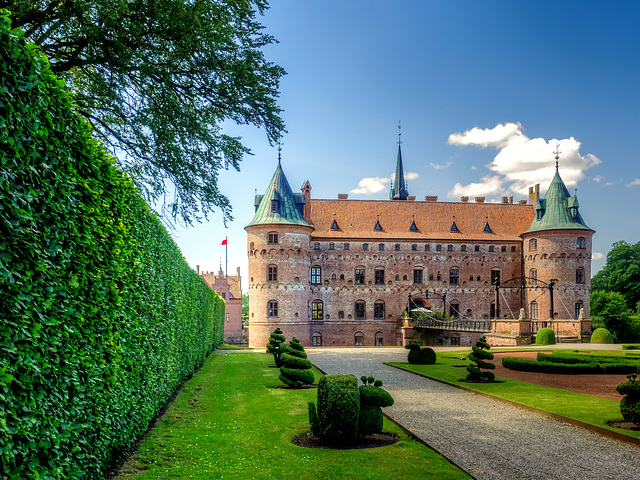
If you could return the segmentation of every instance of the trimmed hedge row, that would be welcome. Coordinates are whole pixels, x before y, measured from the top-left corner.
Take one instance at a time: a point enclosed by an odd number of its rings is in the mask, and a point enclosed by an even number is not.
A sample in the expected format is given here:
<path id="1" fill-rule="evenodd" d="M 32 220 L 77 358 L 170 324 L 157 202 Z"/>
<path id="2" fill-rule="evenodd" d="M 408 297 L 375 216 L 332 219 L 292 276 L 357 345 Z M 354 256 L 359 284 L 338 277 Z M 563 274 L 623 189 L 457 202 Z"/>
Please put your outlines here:
<path id="1" fill-rule="evenodd" d="M 510 357 L 506 357 L 502 359 L 502 366 L 510 369 L 520 371 L 543 373 L 562 374 L 624 374 L 635 373 L 639 370 L 637 365 L 608 363 L 604 364 L 593 363 L 589 364 L 568 364 L 539 361 L 526 360 Z"/>
<path id="2" fill-rule="evenodd" d="M 548 354 L 538 352 L 537 357 L 537 361 L 543 361 L 555 363 L 576 364 L 592 364 L 594 363 L 607 364 L 613 363 L 618 364 L 632 364 L 640 366 L 637 358 L 606 356 L 580 355 L 562 354 L 558 353 Z"/>
<path id="3" fill-rule="evenodd" d="M 16 30 L 12 31 L 5 11 L 0 11 L 0 313 L 0 478 L 103 478 L 107 464 L 132 445 L 177 387 L 201 365 L 213 346 L 223 341 L 224 303 L 186 263 L 180 251 L 128 178 L 115 168 L 113 158 L 92 138 L 89 123 L 73 112 L 71 95 L 50 70 L 47 59 Z"/>

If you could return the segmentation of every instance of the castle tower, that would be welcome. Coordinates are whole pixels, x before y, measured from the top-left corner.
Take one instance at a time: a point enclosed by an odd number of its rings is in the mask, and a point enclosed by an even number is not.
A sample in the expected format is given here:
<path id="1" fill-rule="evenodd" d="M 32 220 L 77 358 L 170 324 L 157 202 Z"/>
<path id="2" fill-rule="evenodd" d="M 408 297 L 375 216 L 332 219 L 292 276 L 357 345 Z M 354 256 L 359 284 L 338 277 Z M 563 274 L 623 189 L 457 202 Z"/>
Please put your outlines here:
<path id="1" fill-rule="evenodd" d="M 271 332 L 279 326 L 288 340 L 295 336 L 305 345 L 310 345 L 309 306 L 310 236 L 313 229 L 304 218 L 305 193 L 294 194 L 291 189 L 281 166 L 279 154 L 278 166 L 268 187 L 263 195 L 255 195 L 255 215 L 250 224 L 246 226 L 249 264 L 249 346 L 254 347 L 265 347 Z"/>
<path id="2" fill-rule="evenodd" d="M 526 311 L 529 318 L 545 321 L 552 318 L 556 320 L 568 319 L 577 319 L 582 314 L 584 319 L 589 319 L 592 240 L 595 231 L 588 227 L 580 215 L 577 195 L 571 196 L 559 174 L 556 161 L 556 173 L 543 199 L 538 199 L 535 205 L 536 214 L 528 230 L 523 233 L 524 276 L 553 284 L 553 309 L 551 305 L 551 295 L 549 289 L 543 288 L 526 290 Z"/>

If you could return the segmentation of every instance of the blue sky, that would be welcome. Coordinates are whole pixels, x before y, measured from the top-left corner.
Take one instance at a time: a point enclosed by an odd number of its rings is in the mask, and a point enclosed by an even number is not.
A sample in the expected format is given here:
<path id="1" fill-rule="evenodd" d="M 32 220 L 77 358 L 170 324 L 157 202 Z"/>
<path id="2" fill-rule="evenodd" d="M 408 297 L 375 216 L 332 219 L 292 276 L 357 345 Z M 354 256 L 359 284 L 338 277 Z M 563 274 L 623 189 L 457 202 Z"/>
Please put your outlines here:
<path id="1" fill-rule="evenodd" d="M 283 138 L 282 165 L 294 192 L 309 179 L 313 198 L 336 198 L 338 193 L 348 193 L 351 199 L 388 199 L 389 180 L 395 168 L 399 120 L 402 125 L 402 151 L 409 192 L 420 200 L 426 195 L 438 195 L 440 201 L 459 201 L 460 195 L 485 196 L 489 202 L 504 195 L 525 200 L 527 187 L 540 182 L 544 194 L 554 171 L 553 152 L 560 143 L 560 173 L 572 193 L 577 187 L 582 217 L 595 231 L 593 273 L 601 268 L 612 243 L 622 239 L 632 243 L 640 241 L 640 161 L 635 144 L 640 128 L 640 2 L 549 2 L 405 1 L 401 2 L 325 0 L 321 1 L 277 0 L 260 20 L 268 32 L 281 42 L 266 49 L 266 57 L 288 71 L 280 85 L 280 102 L 288 131 Z M 254 127 L 225 125 L 227 134 L 241 136 L 254 155 L 245 157 L 240 172 L 226 171 L 220 175 L 221 190 L 232 202 L 234 219 L 225 229 L 220 213 L 213 214 L 208 222 L 174 232 L 175 239 L 192 267 L 217 271 L 226 252 L 219 242 L 229 237 L 229 274 L 240 265 L 245 292 L 247 287 L 246 225 L 252 220 L 254 193 L 263 193 L 277 166 L 277 148 L 269 145 L 264 132 Z"/>

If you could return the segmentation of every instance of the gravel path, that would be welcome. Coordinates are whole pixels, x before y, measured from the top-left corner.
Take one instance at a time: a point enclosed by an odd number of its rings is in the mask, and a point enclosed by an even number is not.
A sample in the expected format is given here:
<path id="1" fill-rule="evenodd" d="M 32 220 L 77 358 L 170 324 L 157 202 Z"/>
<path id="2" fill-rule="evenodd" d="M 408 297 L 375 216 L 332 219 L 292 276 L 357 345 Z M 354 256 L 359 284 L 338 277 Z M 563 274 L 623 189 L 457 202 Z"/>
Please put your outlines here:
<path id="1" fill-rule="evenodd" d="M 384 382 L 384 388 L 393 395 L 396 404 L 383 410 L 389 416 L 419 437 L 426 443 L 477 479 L 542 479 L 619 480 L 640 478 L 640 447 L 621 442 L 499 402 L 387 366 L 383 362 L 406 361 L 407 350 L 403 349 L 369 349 L 360 347 L 344 349 L 307 349 L 309 359 L 327 374 L 352 373 L 357 376 L 372 375 Z"/>

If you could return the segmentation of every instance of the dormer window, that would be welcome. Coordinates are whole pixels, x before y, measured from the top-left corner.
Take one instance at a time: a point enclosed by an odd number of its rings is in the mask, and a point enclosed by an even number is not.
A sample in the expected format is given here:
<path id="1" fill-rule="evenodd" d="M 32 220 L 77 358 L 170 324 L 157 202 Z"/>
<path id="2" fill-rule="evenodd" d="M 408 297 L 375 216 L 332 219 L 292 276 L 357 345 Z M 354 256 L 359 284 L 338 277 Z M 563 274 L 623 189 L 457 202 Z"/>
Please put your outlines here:
<path id="1" fill-rule="evenodd" d="M 492 231 L 488 223 L 489 222 L 485 222 L 484 224 L 483 231 L 485 233 L 492 233 Z"/>
<path id="2" fill-rule="evenodd" d="M 416 222 L 412 220 L 411 224 L 410 225 L 410 231 L 415 232 L 419 231 L 418 230 L 417 227 L 415 223 Z"/>
<path id="3" fill-rule="evenodd" d="M 340 230 L 339 226 L 338 225 L 336 220 L 334 218 L 331 228 L 331 230 Z"/>
<path id="4" fill-rule="evenodd" d="M 271 211 L 272 213 L 276 213 L 278 212 L 279 202 L 278 200 L 272 200 L 271 203 Z"/>
<path id="5" fill-rule="evenodd" d="M 374 227 L 374 231 L 382 231 L 382 228 L 380 224 L 379 220 L 377 220 L 375 225 Z"/>
<path id="6" fill-rule="evenodd" d="M 454 220 L 451 224 L 450 231 L 452 233 L 459 233 L 458 226 L 457 228 L 456 224 Z"/>

